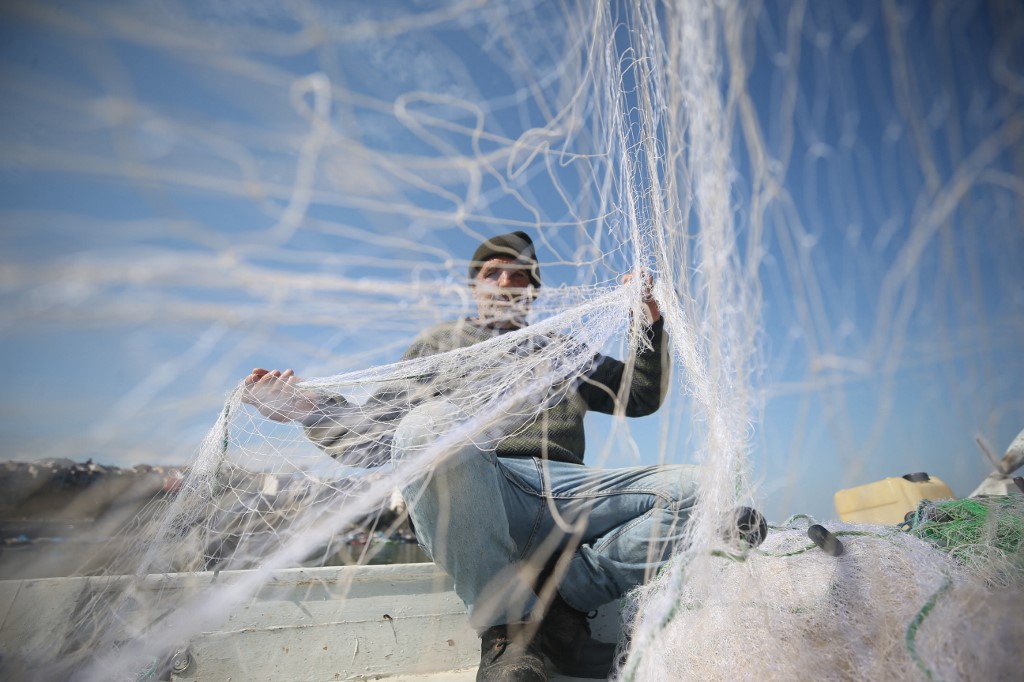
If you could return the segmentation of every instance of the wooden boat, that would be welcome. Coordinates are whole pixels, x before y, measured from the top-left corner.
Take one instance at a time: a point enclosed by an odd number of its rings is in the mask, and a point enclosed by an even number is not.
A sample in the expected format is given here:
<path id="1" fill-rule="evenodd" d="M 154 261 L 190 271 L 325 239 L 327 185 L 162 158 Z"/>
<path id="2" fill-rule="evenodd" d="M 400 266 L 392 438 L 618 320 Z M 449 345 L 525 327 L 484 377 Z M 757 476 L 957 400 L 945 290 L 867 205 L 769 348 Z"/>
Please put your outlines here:
<path id="1" fill-rule="evenodd" d="M 454 592 L 451 580 L 432 563 L 287 569 L 273 572 L 250 601 L 228 615 L 216 629 L 202 632 L 172 653 L 170 680 L 258 682 L 364 680 L 474 680 L 479 659 L 479 639 L 468 623 L 464 606 Z M 77 609 L 99 590 L 120 590 L 129 576 L 32 579 L 0 581 L 0 648 L 7 664 L 27 653 L 39 655 L 64 640 Z M 208 573 L 148 575 L 142 581 L 142 590 L 160 591 L 164 600 L 176 590 L 183 599 L 216 580 L 224 588 L 247 577 L 248 571 L 223 571 L 218 574 Z M 595 637 L 614 643 L 620 627 L 616 604 L 610 604 L 594 622 Z M 159 679 L 157 673 L 147 676 L 144 664 L 137 680 Z M 551 680 L 575 680 L 552 672 Z M 154 671 L 160 662 L 151 661 Z"/>

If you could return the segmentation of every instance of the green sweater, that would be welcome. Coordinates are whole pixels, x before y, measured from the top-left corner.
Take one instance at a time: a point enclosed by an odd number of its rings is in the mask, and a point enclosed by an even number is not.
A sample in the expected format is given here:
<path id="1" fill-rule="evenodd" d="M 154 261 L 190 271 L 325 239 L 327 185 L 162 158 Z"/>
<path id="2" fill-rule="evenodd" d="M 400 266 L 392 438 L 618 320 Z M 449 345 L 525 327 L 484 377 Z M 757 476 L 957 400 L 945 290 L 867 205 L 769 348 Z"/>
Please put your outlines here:
<path id="1" fill-rule="evenodd" d="M 616 409 L 616 397 L 622 386 L 626 363 L 597 354 L 588 365 L 534 420 L 497 442 L 496 453 L 498 457 L 534 457 L 579 464 L 583 464 L 585 447 L 584 415 L 589 410 L 611 414 Z M 338 395 L 324 396 L 317 411 L 303 421 L 307 436 L 322 449 L 349 465 L 376 466 L 389 461 L 391 436 L 397 421 L 414 405 L 444 391 L 428 381 L 419 395 L 409 389 L 382 391 L 371 397 L 366 406 L 353 406 Z M 650 415 L 660 406 L 668 381 L 666 341 L 662 320 L 649 327 L 651 348 L 640 351 L 633 367 L 631 383 L 625 397 L 624 414 L 629 417 Z M 403 361 L 476 345 L 506 332 L 482 326 L 469 318 L 440 324 L 422 333 L 403 356 Z"/>

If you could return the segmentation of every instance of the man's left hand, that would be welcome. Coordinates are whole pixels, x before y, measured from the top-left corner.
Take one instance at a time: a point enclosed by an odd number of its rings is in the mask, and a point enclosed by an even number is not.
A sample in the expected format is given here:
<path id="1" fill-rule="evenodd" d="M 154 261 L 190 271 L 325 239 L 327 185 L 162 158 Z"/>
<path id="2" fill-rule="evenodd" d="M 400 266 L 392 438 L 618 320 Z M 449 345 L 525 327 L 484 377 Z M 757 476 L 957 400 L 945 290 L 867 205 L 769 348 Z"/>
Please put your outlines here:
<path id="1" fill-rule="evenodd" d="M 645 281 L 642 290 L 643 301 L 647 307 L 650 316 L 649 323 L 657 322 L 661 317 L 660 310 L 652 295 L 653 279 L 652 275 L 646 274 Z M 621 278 L 621 282 L 624 286 L 634 278 L 634 273 L 628 273 Z"/>

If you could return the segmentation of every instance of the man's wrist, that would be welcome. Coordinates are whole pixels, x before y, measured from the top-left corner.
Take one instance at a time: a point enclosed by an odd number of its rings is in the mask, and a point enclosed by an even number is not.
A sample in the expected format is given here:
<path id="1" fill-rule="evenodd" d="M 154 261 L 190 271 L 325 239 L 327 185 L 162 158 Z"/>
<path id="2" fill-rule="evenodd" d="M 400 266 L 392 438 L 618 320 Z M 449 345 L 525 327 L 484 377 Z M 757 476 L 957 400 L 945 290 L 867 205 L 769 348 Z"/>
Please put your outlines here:
<path id="1" fill-rule="evenodd" d="M 322 393 L 318 391 L 307 397 L 312 407 L 305 416 L 297 419 L 304 427 L 318 426 L 321 422 L 332 417 L 335 405 L 342 399 L 338 396 Z"/>

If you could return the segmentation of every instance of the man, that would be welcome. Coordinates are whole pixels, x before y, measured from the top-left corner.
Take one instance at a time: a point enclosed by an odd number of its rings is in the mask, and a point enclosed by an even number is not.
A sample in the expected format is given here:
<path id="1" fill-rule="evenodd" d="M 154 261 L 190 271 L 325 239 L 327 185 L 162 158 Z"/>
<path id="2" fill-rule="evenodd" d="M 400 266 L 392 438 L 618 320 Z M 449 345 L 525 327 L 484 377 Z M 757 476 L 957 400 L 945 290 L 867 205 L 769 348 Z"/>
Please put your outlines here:
<path id="1" fill-rule="evenodd" d="M 442 458 L 430 472 L 403 489 L 419 539 L 437 563 L 454 578 L 456 591 L 469 610 L 471 624 L 481 632 L 482 654 L 477 680 L 547 680 L 542 655 L 547 655 L 558 670 L 573 675 L 603 675 L 608 667 L 589 667 L 584 652 L 592 649 L 586 613 L 618 597 L 640 583 L 667 559 L 687 520 L 695 498 L 695 469 L 683 466 L 599 470 L 584 466 L 584 415 L 587 410 L 641 417 L 657 410 L 663 398 L 668 376 L 665 333 L 658 305 L 646 296 L 647 316 L 643 322 L 649 343 L 630 364 L 596 355 L 582 373 L 563 383 L 535 417 L 496 438 L 492 447 L 466 441 Z M 382 392 L 369 401 L 378 407 L 355 409 L 342 398 L 302 389 L 294 372 L 256 369 L 244 380 L 244 399 L 273 420 L 302 422 L 310 439 L 334 456 L 369 465 L 385 463 L 387 450 L 396 460 L 428 445 L 459 420 L 459 409 L 445 398 L 444 381 L 427 381 L 423 392 Z M 421 334 L 402 358 L 413 359 L 470 346 L 522 329 L 542 278 L 531 238 L 522 231 L 490 238 L 478 247 L 468 268 L 478 317 L 443 323 Z M 540 342 L 525 352 L 544 352 Z"/>

